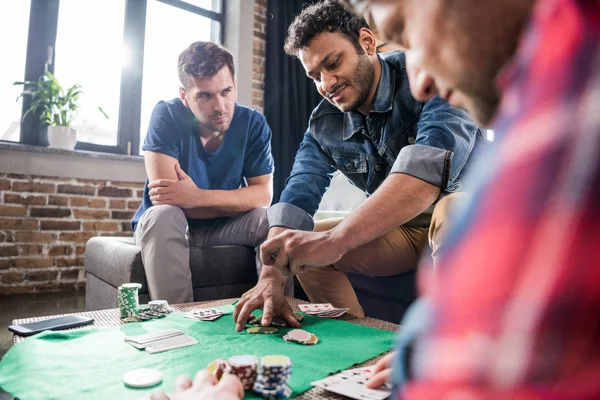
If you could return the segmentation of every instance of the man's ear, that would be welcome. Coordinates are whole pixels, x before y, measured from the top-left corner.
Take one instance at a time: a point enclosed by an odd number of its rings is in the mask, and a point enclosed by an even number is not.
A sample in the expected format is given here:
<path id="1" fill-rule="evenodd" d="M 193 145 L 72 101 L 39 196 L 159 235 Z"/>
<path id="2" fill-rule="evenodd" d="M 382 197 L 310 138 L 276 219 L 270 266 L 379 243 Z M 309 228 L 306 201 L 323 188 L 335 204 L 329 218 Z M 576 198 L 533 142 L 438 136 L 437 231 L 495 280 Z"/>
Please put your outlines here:
<path id="1" fill-rule="evenodd" d="M 369 56 L 375 54 L 376 54 L 377 40 L 373 32 L 366 28 L 361 28 L 359 35 L 359 40 L 361 45 L 365 51 Z"/>
<path id="2" fill-rule="evenodd" d="M 181 99 L 185 106 L 189 107 L 189 104 L 187 100 L 187 95 L 186 90 L 182 87 L 180 87 L 179 90 L 180 95 Z"/>

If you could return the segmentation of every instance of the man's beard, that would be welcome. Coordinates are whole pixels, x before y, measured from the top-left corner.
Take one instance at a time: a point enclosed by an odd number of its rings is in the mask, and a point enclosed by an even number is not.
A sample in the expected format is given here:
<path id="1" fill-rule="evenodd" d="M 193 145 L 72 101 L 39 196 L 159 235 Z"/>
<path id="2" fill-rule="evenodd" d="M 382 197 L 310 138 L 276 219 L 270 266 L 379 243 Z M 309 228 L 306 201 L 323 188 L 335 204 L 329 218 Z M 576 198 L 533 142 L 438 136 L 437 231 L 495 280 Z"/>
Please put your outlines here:
<path id="1" fill-rule="evenodd" d="M 355 100 L 347 106 L 343 106 L 335 104 L 340 110 L 344 112 L 355 111 L 367 101 L 371 88 L 374 82 L 374 67 L 366 54 L 359 55 L 359 60 L 352 79 L 349 85 L 355 88 L 357 96 Z M 332 93 L 334 93 L 337 89 L 335 87 Z M 339 85 L 338 88 L 342 86 L 344 85 Z"/>
<path id="2" fill-rule="evenodd" d="M 200 121 L 200 124 L 207 130 L 213 132 L 222 132 L 220 133 L 227 131 L 231 123 L 231 120 L 228 120 L 225 124 L 221 125 L 214 125 L 211 118 L 220 117 L 223 115 L 214 115 L 209 119 L 205 121 Z"/>
<path id="3" fill-rule="evenodd" d="M 463 92 L 467 96 L 469 103 L 467 109 L 474 121 L 481 127 L 489 127 L 489 126 L 497 112 L 500 104 L 500 93 L 494 82 L 493 78 L 489 79 L 482 79 L 480 84 L 475 87 L 472 86 Z"/>

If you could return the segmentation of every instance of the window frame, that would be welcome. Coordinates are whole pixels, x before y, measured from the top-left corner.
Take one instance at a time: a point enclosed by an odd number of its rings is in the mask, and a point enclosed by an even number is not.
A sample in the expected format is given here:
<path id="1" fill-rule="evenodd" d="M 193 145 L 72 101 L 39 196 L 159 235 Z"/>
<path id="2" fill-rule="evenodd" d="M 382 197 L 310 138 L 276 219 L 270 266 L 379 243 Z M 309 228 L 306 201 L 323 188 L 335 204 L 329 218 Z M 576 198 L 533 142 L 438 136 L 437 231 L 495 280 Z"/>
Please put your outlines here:
<path id="1" fill-rule="evenodd" d="M 79 150 L 139 156 L 141 118 L 143 65 L 146 23 L 146 14 L 148 1 L 156 1 L 211 19 L 211 41 L 224 42 L 226 0 L 212 0 L 212 9 L 218 9 L 220 12 L 205 9 L 182 0 L 125 0 L 125 13 L 123 31 L 123 41 L 130 50 L 130 64 L 121 70 L 120 102 L 116 146 L 101 145 L 88 142 L 77 142 L 74 150 Z M 28 81 L 37 81 L 43 74 L 47 63 L 49 72 L 54 72 L 55 58 L 55 48 L 57 35 L 60 0 L 31 0 L 24 79 Z M 29 114 L 26 118 L 21 120 L 20 139 L 18 143 L 39 146 L 47 146 L 47 128 L 39 123 L 38 115 Z M 22 102 L 21 117 L 31 105 L 31 98 L 25 95 Z M 220 29 L 214 29 L 218 22 Z"/>

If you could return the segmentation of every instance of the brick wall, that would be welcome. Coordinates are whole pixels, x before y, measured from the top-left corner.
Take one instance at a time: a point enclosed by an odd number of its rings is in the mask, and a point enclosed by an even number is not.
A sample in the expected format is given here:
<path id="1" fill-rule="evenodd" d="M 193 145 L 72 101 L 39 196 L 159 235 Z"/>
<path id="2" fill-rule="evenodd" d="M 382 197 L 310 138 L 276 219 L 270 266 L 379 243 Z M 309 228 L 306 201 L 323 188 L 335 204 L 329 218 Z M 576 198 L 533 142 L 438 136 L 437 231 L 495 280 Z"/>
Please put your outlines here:
<path id="1" fill-rule="evenodd" d="M 254 27 L 253 50 L 253 64 L 252 87 L 252 106 L 257 109 L 263 112 L 264 102 L 264 88 L 265 66 L 266 42 L 267 18 L 267 0 L 255 0 L 254 7 Z"/>
<path id="2" fill-rule="evenodd" d="M 10 294 L 80 289 L 85 285 L 83 266 L 83 257 L 86 241 L 93 236 L 132 236 L 129 223 L 143 196 L 143 183 L 119 182 L 79 179 L 72 179 L 6 174 L 0 174 L 0 295 Z"/>

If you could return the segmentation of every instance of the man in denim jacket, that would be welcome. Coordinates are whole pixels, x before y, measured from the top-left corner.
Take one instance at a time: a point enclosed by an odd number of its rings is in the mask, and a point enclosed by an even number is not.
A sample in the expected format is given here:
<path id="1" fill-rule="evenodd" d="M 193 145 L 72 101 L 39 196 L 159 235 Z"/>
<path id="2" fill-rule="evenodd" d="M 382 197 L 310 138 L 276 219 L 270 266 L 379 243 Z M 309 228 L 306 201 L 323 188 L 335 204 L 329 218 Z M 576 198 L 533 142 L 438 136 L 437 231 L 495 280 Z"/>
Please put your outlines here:
<path id="1" fill-rule="evenodd" d="M 282 294 L 286 276 L 296 274 L 311 302 L 329 302 L 338 307 L 348 307 L 351 314 L 362 317 L 364 312 L 345 273 L 350 272 L 381 276 L 389 276 L 415 269 L 428 237 L 434 253 L 440 245 L 439 235 L 450 201 L 463 186 L 463 178 L 479 143 L 484 141 L 483 131 L 471 121 L 465 111 L 453 108 L 438 97 L 423 103 L 412 98 L 403 53 L 398 51 L 377 55 L 377 42 L 364 19 L 351 13 L 336 2 L 323 2 L 306 7 L 290 26 L 285 51 L 299 58 L 324 100 L 313 111 L 290 176 L 278 204 L 272 206 L 268 212 L 270 227 L 268 239 L 261 248 L 261 257 L 264 265 L 257 286 L 243 295 L 234 312 L 238 330 L 242 330 L 251 310 L 263 307 L 263 324 L 268 324 L 273 314 L 281 316 L 292 326 L 298 325 Z M 345 218 L 313 222 L 313 217 L 336 169 L 370 197 Z"/>

